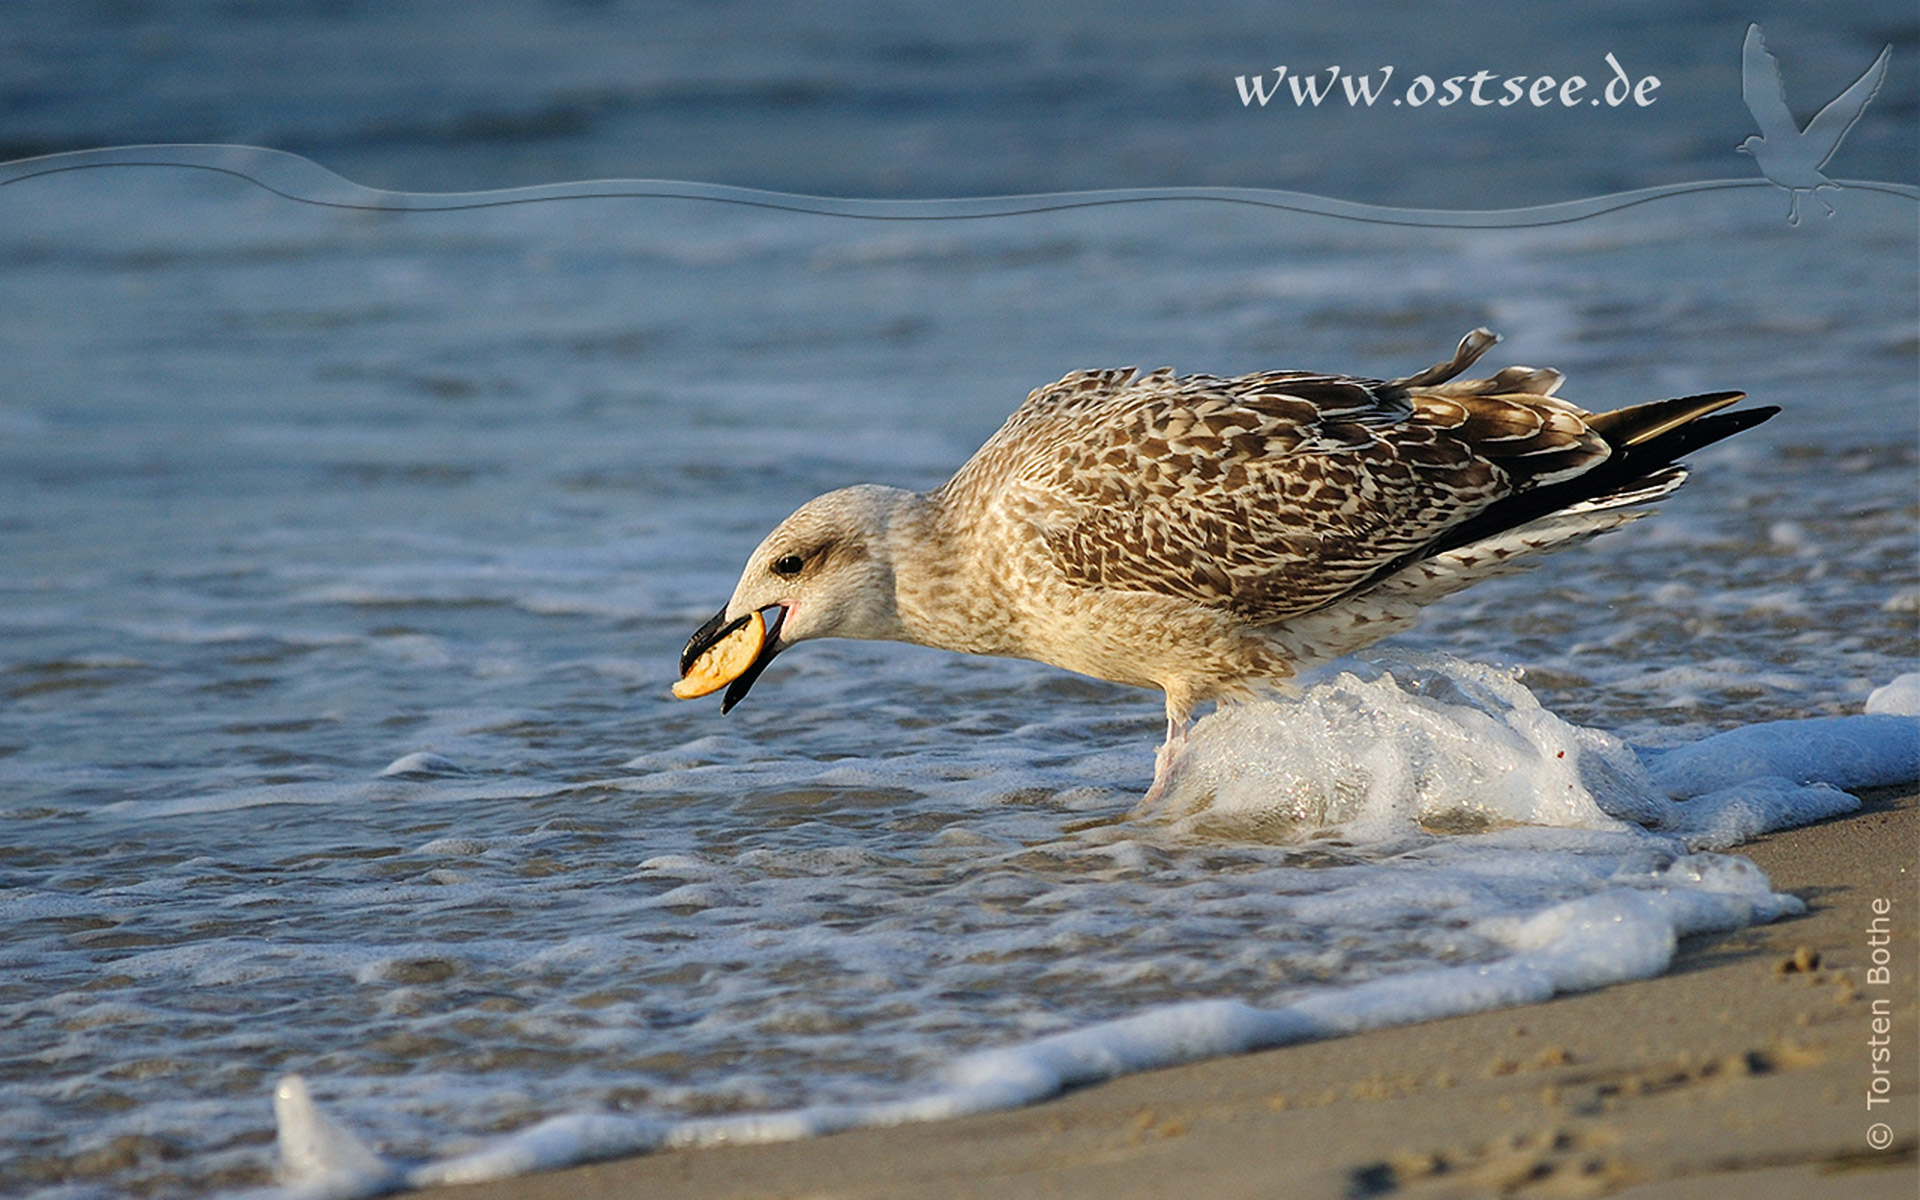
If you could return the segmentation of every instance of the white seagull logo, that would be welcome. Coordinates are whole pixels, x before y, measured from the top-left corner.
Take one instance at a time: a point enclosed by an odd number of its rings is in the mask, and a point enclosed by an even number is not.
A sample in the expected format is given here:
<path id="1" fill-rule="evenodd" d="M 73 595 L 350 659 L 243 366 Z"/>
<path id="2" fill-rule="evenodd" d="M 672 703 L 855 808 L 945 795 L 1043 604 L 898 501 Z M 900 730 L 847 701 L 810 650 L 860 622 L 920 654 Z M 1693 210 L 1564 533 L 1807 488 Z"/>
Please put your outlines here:
<path id="1" fill-rule="evenodd" d="M 1778 62 L 1765 46 L 1759 25 L 1750 23 L 1742 50 L 1742 94 L 1762 134 L 1746 138 L 1735 150 L 1752 155 L 1766 179 L 1790 192 L 1789 223 L 1798 225 L 1801 193 L 1811 193 L 1832 217 L 1834 210 L 1819 194 L 1820 189 L 1840 186 L 1821 172 L 1882 84 L 1892 49 L 1886 46 L 1870 68 L 1855 82 L 1818 112 L 1802 131 L 1788 108 Z"/>

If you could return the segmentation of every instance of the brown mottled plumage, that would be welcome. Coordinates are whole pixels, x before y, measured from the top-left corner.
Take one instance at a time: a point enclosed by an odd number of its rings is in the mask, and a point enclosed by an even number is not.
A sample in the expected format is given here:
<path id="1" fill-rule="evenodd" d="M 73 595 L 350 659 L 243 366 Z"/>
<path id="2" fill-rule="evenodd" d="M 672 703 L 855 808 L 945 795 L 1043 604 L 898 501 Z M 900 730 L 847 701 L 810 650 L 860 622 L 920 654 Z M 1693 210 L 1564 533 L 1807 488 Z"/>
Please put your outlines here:
<path id="1" fill-rule="evenodd" d="M 1480 381 L 1456 378 L 1498 339 L 1475 329 L 1447 361 L 1392 382 L 1282 370 L 1227 378 L 1125 370 L 1077 371 L 1035 392 L 949 482 L 927 495 L 868 485 L 831 492 L 800 508 L 756 549 L 727 607 L 689 641 L 681 671 L 754 612 L 772 611 L 765 648 L 729 689 L 724 708 L 738 702 L 773 655 L 794 642 L 828 635 L 901 640 L 972 653 L 1025 657 L 1166 693 L 1168 728 L 1149 801 L 1163 790 L 1195 704 L 1240 698 L 1411 624 L 1421 605 L 1515 566 L 1519 560 L 1620 525 L 1685 479 L 1678 457 L 1769 418 L 1770 407 L 1711 417 L 1742 394 L 1723 392 L 1592 415 L 1554 396 L 1560 373 L 1513 366 Z"/>

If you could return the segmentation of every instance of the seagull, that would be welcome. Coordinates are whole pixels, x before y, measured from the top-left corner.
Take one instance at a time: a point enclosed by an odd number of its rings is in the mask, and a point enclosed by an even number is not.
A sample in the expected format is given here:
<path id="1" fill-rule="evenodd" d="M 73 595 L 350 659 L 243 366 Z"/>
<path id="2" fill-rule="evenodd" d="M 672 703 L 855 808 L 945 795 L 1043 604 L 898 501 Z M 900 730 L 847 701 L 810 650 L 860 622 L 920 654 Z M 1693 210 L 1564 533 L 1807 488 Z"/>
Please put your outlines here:
<path id="1" fill-rule="evenodd" d="M 1865 73 L 1810 120 L 1803 132 L 1787 107 L 1778 62 L 1765 46 L 1759 25 L 1750 24 L 1745 36 L 1742 60 L 1742 87 L 1744 99 L 1762 134 L 1746 138 L 1735 150 L 1752 155 L 1766 179 L 1790 192 L 1789 224 L 1798 225 L 1801 193 L 1808 192 L 1820 201 L 1830 218 L 1836 210 L 1819 195 L 1820 189 L 1839 187 L 1822 172 L 1849 130 L 1857 122 L 1884 79 L 1892 49 L 1889 44 Z"/>
<path id="2" fill-rule="evenodd" d="M 786 518 L 754 549 L 727 604 L 690 637 L 674 695 L 691 699 L 726 687 L 722 713 L 737 705 L 777 654 L 802 641 L 826 637 L 898 640 L 965 653 L 1033 659 L 1097 678 L 1164 691 L 1167 727 L 1143 810 L 1166 791 L 1196 705 L 1286 691 L 1288 677 L 1410 626 L 1424 604 L 1628 521 L 1684 482 L 1683 455 L 1768 420 L 1773 406 L 1720 414 L 1745 393 L 1715 392 L 1592 414 L 1555 396 L 1562 373 L 1513 365 L 1486 379 L 1457 379 L 1499 338 L 1476 328 L 1446 361 L 1393 381 L 1288 370 L 1227 378 L 1128 368 L 1075 371 L 1035 391 L 949 481 L 926 494 L 868 483 L 824 493 Z"/>

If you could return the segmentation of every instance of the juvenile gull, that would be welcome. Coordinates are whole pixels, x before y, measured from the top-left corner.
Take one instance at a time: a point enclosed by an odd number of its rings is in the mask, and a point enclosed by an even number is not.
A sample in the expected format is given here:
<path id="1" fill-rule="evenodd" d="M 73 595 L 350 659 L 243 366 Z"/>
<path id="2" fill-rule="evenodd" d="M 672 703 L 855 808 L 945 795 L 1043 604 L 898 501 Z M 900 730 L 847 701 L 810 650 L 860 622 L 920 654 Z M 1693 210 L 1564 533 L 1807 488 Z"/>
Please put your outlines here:
<path id="1" fill-rule="evenodd" d="M 1249 698 L 1302 670 L 1410 626 L 1423 605 L 1541 554 L 1626 523 L 1684 482 L 1683 455 L 1769 419 L 1772 406 L 1712 416 L 1744 395 L 1723 391 L 1592 414 L 1554 396 L 1561 373 L 1513 365 L 1486 379 L 1458 379 L 1498 338 L 1476 328 L 1447 361 L 1391 381 L 1286 370 L 1225 378 L 1120 369 L 1077 371 L 1036 391 L 948 482 L 927 494 L 871 484 L 844 488 L 811 500 L 773 530 L 752 554 L 729 602 L 688 641 L 675 694 L 694 697 L 727 686 L 722 712 L 738 703 L 776 653 L 820 636 L 896 640 L 976 654 L 1029 658 L 1107 680 L 1165 691 L 1167 730 L 1146 804 L 1165 790 L 1196 704 Z"/>

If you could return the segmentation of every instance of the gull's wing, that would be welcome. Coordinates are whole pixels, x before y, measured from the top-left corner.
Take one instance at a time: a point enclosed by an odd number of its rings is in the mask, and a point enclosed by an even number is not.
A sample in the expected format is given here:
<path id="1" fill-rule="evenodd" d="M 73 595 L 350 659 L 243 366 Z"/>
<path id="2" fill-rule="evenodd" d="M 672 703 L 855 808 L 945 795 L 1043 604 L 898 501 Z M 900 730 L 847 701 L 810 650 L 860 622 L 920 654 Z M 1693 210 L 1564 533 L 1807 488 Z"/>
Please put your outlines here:
<path id="1" fill-rule="evenodd" d="M 1575 476 L 1609 457 L 1608 443 L 1573 406 L 1549 396 L 1558 374 L 1513 367 L 1491 379 L 1446 383 L 1494 340 L 1477 330 L 1450 362 L 1411 377 L 1423 385 L 1297 372 L 1268 372 L 1232 378 L 1113 371 L 1077 372 L 1035 393 L 949 486 L 982 487 L 987 479 L 1016 481 L 1018 505 L 1043 539 L 1054 567 L 1076 587 L 1176 596 L 1263 624 L 1313 610 L 1356 588 L 1521 488 Z"/>
<path id="2" fill-rule="evenodd" d="M 1748 107 L 1766 141 L 1783 148 L 1796 142 L 1801 132 L 1785 102 L 1784 89 L 1777 61 L 1765 47 L 1760 28 L 1757 24 L 1750 24 L 1745 36 L 1742 55 L 1742 93 Z"/>
<path id="3" fill-rule="evenodd" d="M 1858 120 L 1884 80 L 1892 47 L 1887 45 L 1869 69 L 1845 91 L 1825 106 L 1809 123 L 1803 136 L 1811 152 L 1818 155 L 1817 167 L 1823 167 L 1832 156 L 1847 133 Z"/>

